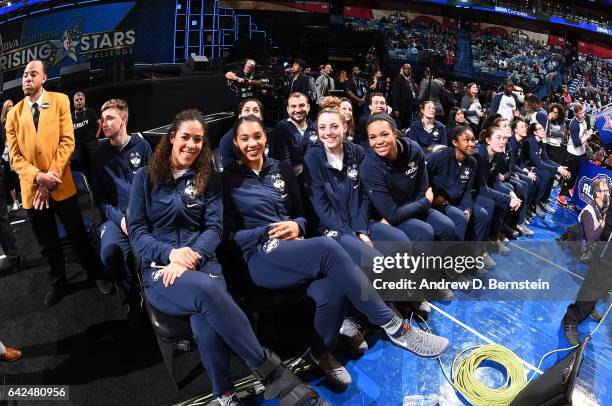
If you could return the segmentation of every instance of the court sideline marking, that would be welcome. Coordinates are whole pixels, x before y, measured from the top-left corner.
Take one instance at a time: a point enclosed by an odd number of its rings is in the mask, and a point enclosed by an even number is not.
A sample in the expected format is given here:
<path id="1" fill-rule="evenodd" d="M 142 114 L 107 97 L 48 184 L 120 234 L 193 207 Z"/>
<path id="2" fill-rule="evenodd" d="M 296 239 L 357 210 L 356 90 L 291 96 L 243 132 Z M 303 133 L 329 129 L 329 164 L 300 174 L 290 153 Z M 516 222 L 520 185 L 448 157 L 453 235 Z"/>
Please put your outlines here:
<path id="1" fill-rule="evenodd" d="M 582 280 L 585 278 L 552 261 L 546 258 L 534 253 L 527 250 L 512 242 L 508 244 L 519 249 L 525 252 L 556 267 Z"/>
<path id="2" fill-rule="evenodd" d="M 478 332 L 478 331 L 459 320 L 449 314 L 432 303 L 429 303 L 431 307 L 452 321 L 460 326 L 489 344 L 495 344 L 499 345 L 489 338 Z M 526 367 L 539 374 L 544 374 L 541 370 L 537 368 L 517 355 L 517 356 Z"/>

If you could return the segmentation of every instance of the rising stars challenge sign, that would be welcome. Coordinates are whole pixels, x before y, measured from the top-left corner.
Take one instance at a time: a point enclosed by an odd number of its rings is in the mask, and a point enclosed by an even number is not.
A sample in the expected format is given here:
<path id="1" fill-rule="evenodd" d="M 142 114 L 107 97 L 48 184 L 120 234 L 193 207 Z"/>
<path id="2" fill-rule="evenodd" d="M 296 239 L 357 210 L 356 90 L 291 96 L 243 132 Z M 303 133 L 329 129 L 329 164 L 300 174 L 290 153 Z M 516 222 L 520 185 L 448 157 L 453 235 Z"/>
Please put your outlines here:
<path id="1" fill-rule="evenodd" d="M 133 54 L 136 43 L 136 31 L 132 29 L 125 29 L 101 32 L 83 33 L 81 25 L 70 26 L 61 31 L 55 31 L 37 34 L 35 38 L 25 38 L 21 40 L 13 40 L 7 44 L 2 43 L 2 50 L 0 54 L 0 72 L 7 72 L 24 67 L 30 60 L 39 59 L 44 61 L 51 67 L 88 61 L 96 59 L 124 57 Z"/>

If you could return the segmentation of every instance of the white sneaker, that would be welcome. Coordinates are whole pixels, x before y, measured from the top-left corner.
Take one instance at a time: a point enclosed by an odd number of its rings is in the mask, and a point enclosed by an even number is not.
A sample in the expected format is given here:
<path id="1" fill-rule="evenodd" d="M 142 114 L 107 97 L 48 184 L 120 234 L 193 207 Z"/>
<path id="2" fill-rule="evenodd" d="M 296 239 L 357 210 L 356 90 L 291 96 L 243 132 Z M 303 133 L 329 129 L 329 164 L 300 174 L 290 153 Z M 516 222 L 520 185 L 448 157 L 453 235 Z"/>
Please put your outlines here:
<path id="1" fill-rule="evenodd" d="M 242 401 L 238 396 L 236 392 L 227 392 L 221 397 L 217 397 L 217 400 L 220 406 L 243 406 L 245 405 Z"/>
<path id="2" fill-rule="evenodd" d="M 20 205 L 18 201 L 16 199 L 13 203 L 12 208 L 13 211 L 16 211 L 20 209 Z"/>

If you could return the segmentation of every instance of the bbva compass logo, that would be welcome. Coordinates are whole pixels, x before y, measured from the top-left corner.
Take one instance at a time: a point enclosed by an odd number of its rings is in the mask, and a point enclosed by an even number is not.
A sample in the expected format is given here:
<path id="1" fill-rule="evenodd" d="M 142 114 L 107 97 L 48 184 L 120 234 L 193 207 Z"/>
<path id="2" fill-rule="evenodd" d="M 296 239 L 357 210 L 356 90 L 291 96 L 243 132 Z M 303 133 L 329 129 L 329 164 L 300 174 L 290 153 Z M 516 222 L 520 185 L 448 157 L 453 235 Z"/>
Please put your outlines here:
<path id="1" fill-rule="evenodd" d="M 577 187 L 580 199 L 587 204 L 589 204 L 593 201 L 592 186 L 594 179 L 601 179 L 605 180 L 610 184 L 612 179 L 606 174 L 601 174 L 601 173 L 591 178 L 586 176 L 582 176 L 579 181 Z"/>

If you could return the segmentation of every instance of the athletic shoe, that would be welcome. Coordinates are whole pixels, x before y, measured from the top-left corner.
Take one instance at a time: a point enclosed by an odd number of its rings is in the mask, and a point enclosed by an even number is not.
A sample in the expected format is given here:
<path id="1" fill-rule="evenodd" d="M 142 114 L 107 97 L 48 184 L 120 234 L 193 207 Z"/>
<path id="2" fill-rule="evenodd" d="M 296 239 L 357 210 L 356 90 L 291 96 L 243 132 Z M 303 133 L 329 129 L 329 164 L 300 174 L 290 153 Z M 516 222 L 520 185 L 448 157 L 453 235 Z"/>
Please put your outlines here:
<path id="1" fill-rule="evenodd" d="M 521 234 L 525 236 L 533 236 L 534 234 L 535 233 L 531 230 L 525 225 L 520 224 L 516 226 L 516 228 L 520 234 Z"/>
<path id="2" fill-rule="evenodd" d="M 503 244 L 507 244 L 511 241 L 502 233 L 499 233 L 498 236 L 498 240 L 502 242 Z"/>
<path id="3" fill-rule="evenodd" d="M 225 393 L 224 393 L 222 397 L 217 397 L 217 400 L 220 406 L 244 406 L 245 404 L 238 396 L 236 392 L 233 392 L 229 391 Z"/>
<path id="4" fill-rule="evenodd" d="M 405 318 L 400 328 L 393 334 L 386 333 L 390 339 L 395 345 L 408 350 L 419 356 L 429 358 L 437 358 L 443 354 L 448 349 L 449 343 L 448 339 L 424 331 L 412 326 Z"/>
<path id="5" fill-rule="evenodd" d="M 508 247 L 499 240 L 495 240 L 497 241 L 490 241 L 489 243 L 490 251 L 498 253 L 505 255 L 509 254 L 510 250 Z"/>
<path id="6" fill-rule="evenodd" d="M 547 213 L 539 204 L 536 208 L 536 212 L 537 216 L 542 217 L 544 217 Z"/>
<path id="7" fill-rule="evenodd" d="M 347 346 L 352 353 L 357 354 L 361 354 L 365 353 L 369 349 L 368 345 L 360 331 L 359 325 L 349 318 L 345 318 L 340 329 L 340 335 L 346 338 Z"/>
<path id="8" fill-rule="evenodd" d="M 485 268 L 490 269 L 496 267 L 496 263 L 495 262 L 491 257 L 489 253 L 490 252 L 484 252 L 482 255 L 482 257 Z"/>
<path id="9" fill-rule="evenodd" d="M 565 319 L 563 319 L 562 323 L 565 336 L 567 340 L 572 346 L 579 345 L 580 341 L 576 323 Z"/>
<path id="10" fill-rule="evenodd" d="M 598 308 L 594 308 L 589 315 L 592 319 L 598 322 L 602 320 L 603 316 L 602 315 L 597 309 Z"/>
<path id="11" fill-rule="evenodd" d="M 337 361 L 331 353 L 326 353 L 316 358 L 310 352 L 310 357 L 313 363 L 320 367 L 324 373 L 328 378 L 331 384 L 336 387 L 343 389 L 349 386 L 352 382 L 351 376 L 344 366 Z"/>
<path id="12" fill-rule="evenodd" d="M 555 209 L 550 206 L 550 205 L 546 203 L 542 203 L 544 204 L 541 204 L 542 209 L 549 213 L 555 213 Z"/>
<path id="13" fill-rule="evenodd" d="M 408 308 L 412 313 L 417 315 L 426 321 L 431 313 L 431 305 L 428 301 L 424 299 L 423 301 L 408 301 Z"/>
<path id="14" fill-rule="evenodd" d="M 558 205 L 559 204 L 563 206 L 565 206 L 567 205 L 567 201 L 566 196 L 563 195 L 559 195 L 557 198 Z"/>
<path id="15" fill-rule="evenodd" d="M 21 206 L 19 202 L 16 199 L 13 203 L 12 208 L 13 211 L 15 211 L 19 210 Z"/>

